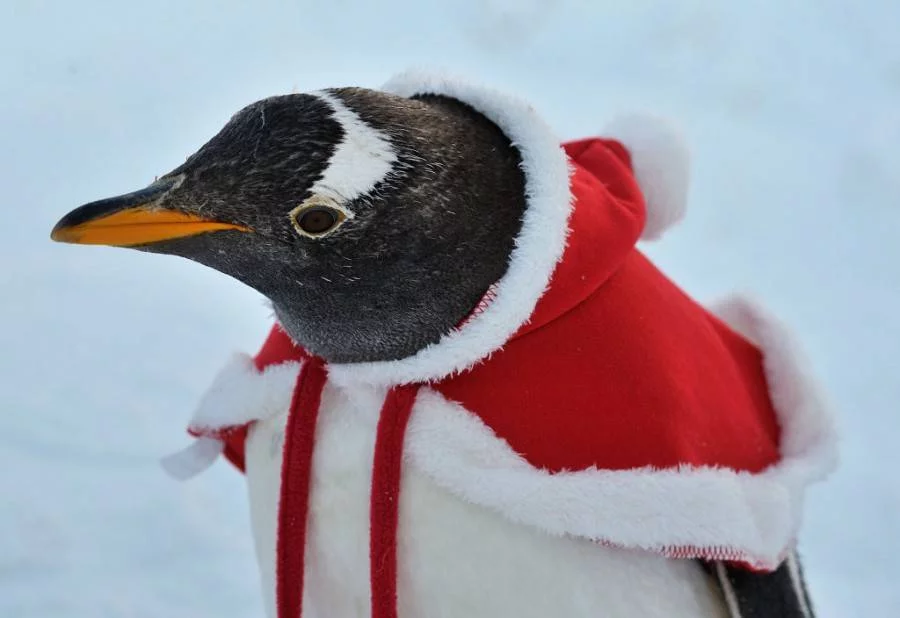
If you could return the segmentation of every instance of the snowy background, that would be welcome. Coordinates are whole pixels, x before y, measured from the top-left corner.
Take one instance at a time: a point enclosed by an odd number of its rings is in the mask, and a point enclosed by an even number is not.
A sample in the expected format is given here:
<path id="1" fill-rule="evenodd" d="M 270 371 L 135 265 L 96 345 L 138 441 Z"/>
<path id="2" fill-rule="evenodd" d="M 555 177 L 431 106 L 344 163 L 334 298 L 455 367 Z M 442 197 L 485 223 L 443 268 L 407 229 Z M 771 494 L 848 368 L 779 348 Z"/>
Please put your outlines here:
<path id="1" fill-rule="evenodd" d="M 648 252 L 695 296 L 707 300 L 736 288 L 756 294 L 798 330 L 841 415 L 843 466 L 838 474 L 811 493 L 801 545 L 820 617 L 900 617 L 900 363 L 900 42 L 900 2 L 886 1 L 625 2 L 471 2 L 423 3 L 192 1 L 119 2 L 3 0 L 0 10 L 0 180 L 3 218 L 0 259 L 0 617 L 259 617 L 262 612 L 241 477 L 223 464 L 187 484 L 171 481 L 157 467 L 157 458 L 186 444 L 184 424 L 202 389 L 232 349 L 255 350 L 269 326 L 269 313 L 258 295 L 212 270 L 179 259 L 114 249 L 51 244 L 47 235 L 58 217 L 83 202 L 139 188 L 176 165 L 217 131 L 238 108 L 266 95 L 340 85 L 375 86 L 409 65 L 442 67 L 518 93 L 532 101 L 565 138 L 597 132 L 617 110 L 646 109 L 677 118 L 690 139 L 695 159 L 693 194 L 687 221 Z"/>

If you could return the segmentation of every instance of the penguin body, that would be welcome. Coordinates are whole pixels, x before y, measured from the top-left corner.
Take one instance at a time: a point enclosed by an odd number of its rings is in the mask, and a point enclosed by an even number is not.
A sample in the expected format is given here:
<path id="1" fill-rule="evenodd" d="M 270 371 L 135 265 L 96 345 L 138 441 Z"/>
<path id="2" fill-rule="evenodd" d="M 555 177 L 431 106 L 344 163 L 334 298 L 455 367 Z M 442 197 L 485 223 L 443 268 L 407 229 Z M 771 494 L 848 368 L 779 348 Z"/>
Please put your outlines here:
<path id="1" fill-rule="evenodd" d="M 195 259 L 249 284 L 270 298 L 279 321 L 257 357 L 238 356 L 217 377 L 190 424 L 197 443 L 167 463 L 184 476 L 223 453 L 245 473 L 267 609 L 271 617 L 565 616 L 741 616 L 762 610 L 786 617 L 813 615 L 794 556 L 805 487 L 827 475 L 834 463 L 834 435 L 827 412 L 784 327 L 751 302 L 736 298 L 707 309 L 686 295 L 635 248 L 637 240 L 657 238 L 685 209 L 687 162 L 678 140 L 648 123 L 619 125 L 616 135 L 561 144 L 529 105 L 486 88 L 413 74 L 394 81 L 381 93 L 350 88 L 270 99 L 247 107 L 186 163 L 141 192 L 84 206 L 63 219 L 53 233 L 58 240 L 122 245 Z"/>

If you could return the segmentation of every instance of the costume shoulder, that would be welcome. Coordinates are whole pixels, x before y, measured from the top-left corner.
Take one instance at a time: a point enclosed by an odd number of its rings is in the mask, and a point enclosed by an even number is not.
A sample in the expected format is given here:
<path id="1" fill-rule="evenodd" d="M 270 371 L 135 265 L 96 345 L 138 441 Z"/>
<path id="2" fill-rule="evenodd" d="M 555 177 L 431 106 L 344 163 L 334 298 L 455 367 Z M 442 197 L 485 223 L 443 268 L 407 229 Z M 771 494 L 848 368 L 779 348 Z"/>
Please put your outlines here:
<path id="1" fill-rule="evenodd" d="M 716 306 L 709 328 L 748 359 L 744 369 L 738 360 L 722 360 L 723 364 L 675 365 L 674 374 L 688 377 L 683 381 L 664 372 L 665 365 L 633 358 L 631 367 L 619 365 L 596 347 L 593 362 L 584 351 L 591 338 L 556 345 L 572 354 L 578 363 L 565 365 L 540 355 L 514 362 L 501 354 L 473 374 L 451 384 L 441 384 L 420 396 L 410 428 L 411 461 L 445 487 L 471 501 L 501 512 L 512 520 L 540 527 L 550 533 L 582 536 L 615 546 L 645 549 L 675 557 L 692 557 L 742 563 L 758 570 L 774 570 L 793 546 L 801 519 L 805 489 L 831 472 L 835 462 L 835 438 L 831 419 L 787 330 L 759 307 L 735 297 Z M 705 378 L 697 369 L 710 369 L 710 382 L 745 371 L 769 390 L 765 393 L 750 384 L 717 400 L 693 391 Z M 622 379 L 624 393 L 614 394 L 615 383 Z M 638 374 L 641 367 L 648 382 L 645 390 Z M 662 380 L 662 386 L 651 384 L 650 377 Z"/>
<path id="2" fill-rule="evenodd" d="M 270 418 L 288 412 L 296 380 L 308 354 L 291 340 L 280 326 L 275 324 L 258 353 L 254 356 L 238 352 L 221 368 L 202 397 L 189 423 L 188 433 L 197 439 L 193 445 L 163 459 L 163 467 L 176 478 L 188 478 L 204 470 L 221 454 L 241 472 L 245 472 L 245 443 L 249 429 L 257 420 Z"/>

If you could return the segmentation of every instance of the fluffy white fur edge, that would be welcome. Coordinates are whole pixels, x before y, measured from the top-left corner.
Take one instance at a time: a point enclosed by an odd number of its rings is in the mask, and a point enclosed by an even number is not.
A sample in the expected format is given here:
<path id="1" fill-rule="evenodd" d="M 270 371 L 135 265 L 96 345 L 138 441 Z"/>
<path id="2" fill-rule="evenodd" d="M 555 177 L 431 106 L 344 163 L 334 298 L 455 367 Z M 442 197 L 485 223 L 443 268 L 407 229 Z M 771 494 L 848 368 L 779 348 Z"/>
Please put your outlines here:
<path id="1" fill-rule="evenodd" d="M 262 372 L 257 371 L 251 356 L 237 352 L 218 373 L 198 404 L 189 424 L 189 428 L 202 435 L 185 448 L 164 457 L 159 462 L 167 474 L 178 480 L 187 480 L 206 470 L 224 452 L 224 443 L 216 437 L 202 434 L 207 433 L 213 434 L 219 430 L 282 414 L 289 408 L 297 376 L 303 363 L 288 362 L 268 367 Z"/>
<path id="2" fill-rule="evenodd" d="M 234 355 L 216 376 L 212 384 L 202 397 L 190 422 L 190 429 L 200 432 L 244 424 L 250 421 L 268 418 L 283 413 L 289 408 L 296 380 L 302 364 L 297 362 L 287 362 L 270 366 L 261 372 L 257 371 L 251 356 L 241 353 Z"/>
<path id="3" fill-rule="evenodd" d="M 836 464 L 836 441 L 831 417 L 822 403 L 815 385 L 803 372 L 788 331 L 749 302 L 735 298 L 718 306 L 722 315 L 763 348 L 770 386 L 783 432 L 784 460 L 757 475 L 721 468 L 637 469 L 624 471 L 588 470 L 553 474 L 534 468 L 470 413 L 431 390 L 420 392 L 410 425 L 405 454 L 410 463 L 434 479 L 436 483 L 471 502 L 499 511 L 512 520 L 538 527 L 552 534 L 582 536 L 615 545 L 667 553 L 677 547 L 715 548 L 737 551 L 749 562 L 762 568 L 774 568 L 794 541 L 801 521 L 805 486 L 826 476 Z"/>

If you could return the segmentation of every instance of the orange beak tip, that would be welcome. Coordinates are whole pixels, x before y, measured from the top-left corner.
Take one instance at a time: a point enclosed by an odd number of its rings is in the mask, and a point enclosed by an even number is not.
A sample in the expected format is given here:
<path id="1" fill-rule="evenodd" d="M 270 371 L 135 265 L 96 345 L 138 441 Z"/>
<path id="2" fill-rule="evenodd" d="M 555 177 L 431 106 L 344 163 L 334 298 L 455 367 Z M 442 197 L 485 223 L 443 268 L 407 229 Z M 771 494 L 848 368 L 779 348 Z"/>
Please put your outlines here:
<path id="1" fill-rule="evenodd" d="M 228 230 L 251 231 L 248 227 L 209 219 L 172 209 L 159 207 L 160 200 L 182 184 L 183 177 L 173 177 L 155 181 L 152 185 L 134 192 L 86 204 L 65 215 L 55 226 L 51 232 L 51 239 L 58 242 L 118 246 L 128 247 L 149 244 L 216 231 Z"/>
<path id="2" fill-rule="evenodd" d="M 128 247 L 149 244 L 217 231 L 232 230 L 247 232 L 252 231 L 244 226 L 205 219 L 200 217 L 171 210 L 149 208 L 142 206 L 138 206 L 116 211 L 93 218 L 84 218 L 79 216 L 79 209 L 63 218 L 51 231 L 51 240 L 66 243 L 104 245 Z"/>

